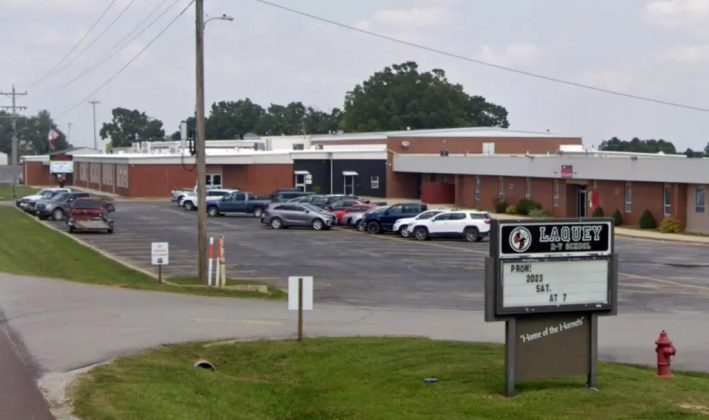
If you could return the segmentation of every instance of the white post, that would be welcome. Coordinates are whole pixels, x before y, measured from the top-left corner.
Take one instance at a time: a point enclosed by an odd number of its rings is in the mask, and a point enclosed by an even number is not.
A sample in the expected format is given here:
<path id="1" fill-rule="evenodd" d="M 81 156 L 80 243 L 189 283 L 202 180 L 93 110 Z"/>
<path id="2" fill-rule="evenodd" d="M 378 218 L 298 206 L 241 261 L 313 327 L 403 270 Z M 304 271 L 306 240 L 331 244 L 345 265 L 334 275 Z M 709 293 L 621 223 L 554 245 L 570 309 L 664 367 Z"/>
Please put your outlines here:
<path id="1" fill-rule="evenodd" d="M 212 287 L 212 268 L 214 253 L 214 238 L 210 236 L 209 241 L 209 248 L 208 269 L 208 286 Z"/>
<path id="2" fill-rule="evenodd" d="M 215 286 L 220 287 L 221 287 L 220 267 L 221 265 L 220 258 L 221 260 L 221 248 L 220 250 L 221 244 L 221 239 L 217 239 L 216 250 L 216 255 L 214 259 L 215 263 L 215 276 L 214 280 Z"/>

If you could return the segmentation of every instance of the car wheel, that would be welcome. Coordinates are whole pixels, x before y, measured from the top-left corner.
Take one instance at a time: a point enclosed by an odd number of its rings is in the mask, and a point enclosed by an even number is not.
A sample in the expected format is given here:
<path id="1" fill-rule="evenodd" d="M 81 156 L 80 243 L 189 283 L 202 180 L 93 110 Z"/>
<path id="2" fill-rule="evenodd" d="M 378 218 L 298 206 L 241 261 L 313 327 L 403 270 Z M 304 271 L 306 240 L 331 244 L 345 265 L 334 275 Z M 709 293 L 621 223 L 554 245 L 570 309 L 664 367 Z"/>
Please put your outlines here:
<path id="1" fill-rule="evenodd" d="M 464 237 L 466 241 L 471 242 L 477 242 L 481 240 L 481 238 L 479 232 L 477 228 L 472 227 L 470 228 L 466 228 L 464 232 Z"/>
<path id="2" fill-rule="evenodd" d="M 193 203 L 189 201 L 188 201 L 184 203 L 183 204 L 183 209 L 187 211 L 191 211 L 195 209 L 195 207 Z"/>
<path id="3" fill-rule="evenodd" d="M 356 227 L 358 231 L 362 232 L 366 231 L 366 226 L 364 222 L 365 221 L 358 221 Z"/>
<path id="4" fill-rule="evenodd" d="M 71 226 L 70 224 L 68 231 L 69 229 L 69 233 L 74 233 L 75 231 L 75 230 L 74 226 Z"/>
<path id="5" fill-rule="evenodd" d="M 64 211 L 61 209 L 55 209 L 53 212 L 53 218 L 55 221 L 59 221 L 63 220 L 64 216 Z"/>
<path id="6" fill-rule="evenodd" d="M 108 234 L 112 234 L 114 233 L 114 229 L 113 228 L 109 228 L 107 231 Z"/>
<path id="7" fill-rule="evenodd" d="M 271 228 L 276 229 L 281 229 L 283 226 L 282 220 L 280 218 L 276 217 L 277 218 L 273 218 L 270 223 Z"/>
<path id="8" fill-rule="evenodd" d="M 369 222 L 366 227 L 367 232 L 371 234 L 376 234 L 380 233 L 381 229 L 380 223 L 376 222 Z"/>
<path id="9" fill-rule="evenodd" d="M 259 218 L 263 215 L 264 211 L 263 208 L 259 207 L 255 207 L 253 211 L 253 215 L 258 218 Z"/>
<path id="10" fill-rule="evenodd" d="M 324 224 L 322 220 L 318 219 L 316 219 L 312 221 L 311 226 L 313 229 L 314 230 L 318 231 L 323 229 L 324 228 Z"/>
<path id="11" fill-rule="evenodd" d="M 427 229 L 423 227 L 417 227 L 414 231 L 414 236 L 417 240 L 424 241 L 429 239 L 429 235 Z"/>
<path id="12" fill-rule="evenodd" d="M 399 233 L 403 238 L 408 238 L 410 237 L 410 233 L 408 230 L 408 226 L 405 225 L 400 228 Z"/>
<path id="13" fill-rule="evenodd" d="M 219 211 L 217 207 L 211 206 L 210 208 L 209 206 L 207 212 L 210 217 L 216 217 L 220 215 Z"/>

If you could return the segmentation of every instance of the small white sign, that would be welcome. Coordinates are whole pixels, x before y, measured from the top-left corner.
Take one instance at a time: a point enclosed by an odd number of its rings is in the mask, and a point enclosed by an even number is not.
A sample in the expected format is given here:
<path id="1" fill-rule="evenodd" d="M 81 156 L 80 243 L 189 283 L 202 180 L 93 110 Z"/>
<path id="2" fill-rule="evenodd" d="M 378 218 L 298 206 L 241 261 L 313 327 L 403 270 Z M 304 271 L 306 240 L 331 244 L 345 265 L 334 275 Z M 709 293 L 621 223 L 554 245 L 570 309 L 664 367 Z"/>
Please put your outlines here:
<path id="1" fill-rule="evenodd" d="M 62 173 L 66 174 L 69 173 L 73 173 L 73 161 L 50 161 L 50 173 Z"/>
<path id="2" fill-rule="evenodd" d="M 303 289 L 302 310 L 313 310 L 313 276 L 289 276 L 288 281 L 288 310 L 298 310 L 298 303 L 299 299 L 298 295 L 299 289 L 299 279 L 302 279 Z"/>
<path id="3" fill-rule="evenodd" d="M 503 290 L 502 303 L 503 308 L 516 307 L 559 306 L 581 304 L 608 304 L 608 260 L 588 260 L 586 261 L 540 261 L 504 262 L 502 266 L 502 286 Z"/>
<path id="4" fill-rule="evenodd" d="M 169 265 L 169 244 L 166 242 L 152 242 L 151 245 L 151 257 L 152 265 Z"/>

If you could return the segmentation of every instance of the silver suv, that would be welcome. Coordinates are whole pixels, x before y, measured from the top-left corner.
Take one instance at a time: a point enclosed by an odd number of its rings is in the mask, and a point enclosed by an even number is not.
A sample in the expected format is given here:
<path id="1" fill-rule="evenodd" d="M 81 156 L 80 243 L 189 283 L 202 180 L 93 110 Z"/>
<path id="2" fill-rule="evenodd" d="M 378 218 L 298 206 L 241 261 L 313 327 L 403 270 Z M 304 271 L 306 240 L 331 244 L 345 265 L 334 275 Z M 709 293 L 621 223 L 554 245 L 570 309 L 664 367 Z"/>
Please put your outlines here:
<path id="1" fill-rule="evenodd" d="M 261 222 L 269 226 L 274 229 L 278 229 L 290 227 L 310 227 L 315 230 L 319 230 L 328 229 L 332 226 L 336 225 L 337 220 L 335 215 L 315 206 L 308 204 L 286 202 L 279 204 L 270 206 L 264 213 L 261 218 Z"/>

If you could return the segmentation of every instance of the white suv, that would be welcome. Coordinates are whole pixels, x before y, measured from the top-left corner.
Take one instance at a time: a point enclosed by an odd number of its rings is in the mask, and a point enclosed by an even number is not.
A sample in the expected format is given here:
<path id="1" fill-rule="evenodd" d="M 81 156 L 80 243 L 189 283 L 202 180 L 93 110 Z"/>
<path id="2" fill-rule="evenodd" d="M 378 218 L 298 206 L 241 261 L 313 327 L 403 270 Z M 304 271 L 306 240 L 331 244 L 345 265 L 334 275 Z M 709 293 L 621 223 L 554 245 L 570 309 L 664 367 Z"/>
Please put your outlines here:
<path id="1" fill-rule="evenodd" d="M 407 218 L 399 219 L 394 223 L 393 228 L 393 232 L 400 234 L 403 238 L 408 238 L 411 236 L 411 232 L 408 228 L 412 225 L 417 223 L 421 221 L 429 219 L 439 214 L 445 212 L 453 210 L 451 209 L 431 209 L 423 212 L 412 218 Z"/>
<path id="2" fill-rule="evenodd" d="M 490 229 L 490 217 L 488 213 L 479 211 L 470 210 L 464 211 L 460 210 L 441 213 L 429 219 L 418 221 L 410 225 L 408 229 L 413 236 L 418 240 L 426 240 L 433 237 L 461 237 L 469 242 L 476 242 L 482 240 L 483 237 L 488 236 Z"/>

